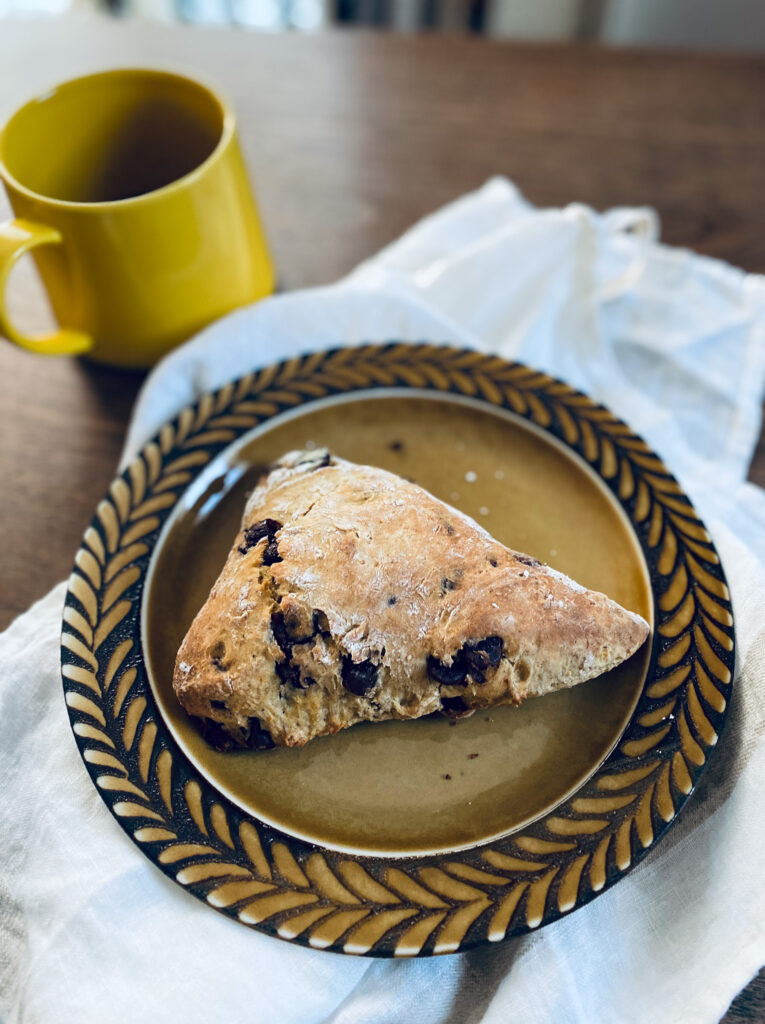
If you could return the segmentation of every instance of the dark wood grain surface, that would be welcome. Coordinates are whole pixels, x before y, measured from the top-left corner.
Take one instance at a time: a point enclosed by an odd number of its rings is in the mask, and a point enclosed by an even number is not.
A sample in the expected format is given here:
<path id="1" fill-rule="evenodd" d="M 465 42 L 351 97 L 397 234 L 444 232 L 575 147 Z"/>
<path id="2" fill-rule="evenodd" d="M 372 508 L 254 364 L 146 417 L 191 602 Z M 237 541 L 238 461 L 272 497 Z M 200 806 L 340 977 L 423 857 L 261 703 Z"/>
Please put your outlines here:
<path id="1" fill-rule="evenodd" d="M 653 205 L 661 215 L 663 240 L 727 260 L 747 270 L 765 272 L 765 60 L 608 50 L 578 46 L 519 46 L 458 37 L 410 37 L 356 33 L 275 36 L 75 19 L 68 21 L 0 23 L 0 123 L 24 98 L 66 77 L 107 66 L 162 65 L 204 76 L 226 89 L 239 113 L 241 136 L 284 289 L 331 282 L 398 235 L 416 219 L 497 174 L 508 175 L 536 204 Z M 80 535 L 113 475 L 141 377 L 71 360 L 36 357 L 0 342 L 0 629 L 69 572 Z M 32 327 L 48 322 L 45 302 L 30 267 L 20 265 L 11 277 L 12 304 L 20 323 Z M 732 1004 L 726 1022 L 765 1020 L 765 977 L 761 976 Z M 750 472 L 751 479 L 765 484 L 765 442 L 761 439 Z M 2 196 L 0 218 L 8 211 Z"/>

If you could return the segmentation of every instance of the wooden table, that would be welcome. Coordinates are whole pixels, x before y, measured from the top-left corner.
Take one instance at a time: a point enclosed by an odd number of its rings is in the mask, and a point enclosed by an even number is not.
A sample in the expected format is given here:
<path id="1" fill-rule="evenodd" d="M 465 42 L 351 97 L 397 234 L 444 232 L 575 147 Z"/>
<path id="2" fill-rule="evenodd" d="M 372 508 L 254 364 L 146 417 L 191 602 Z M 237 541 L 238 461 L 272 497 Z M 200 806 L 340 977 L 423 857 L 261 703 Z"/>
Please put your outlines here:
<path id="1" fill-rule="evenodd" d="M 107 66 L 163 65 L 209 77 L 227 89 L 239 114 L 244 145 L 284 289 L 331 282 L 398 235 L 416 219 L 497 174 L 508 174 L 537 205 L 560 205 L 576 200 L 598 206 L 650 204 L 660 211 L 664 240 L 728 260 L 750 271 L 765 272 L 765 60 L 607 50 L 578 46 L 520 46 L 459 37 L 410 37 L 354 32 L 318 36 L 264 35 L 77 19 L 68 21 L 0 23 L 0 122 L 22 99 L 66 77 Z M 112 477 L 140 377 L 64 359 L 42 359 L 0 343 L 0 520 L 3 538 L 0 583 L 0 629 L 69 572 L 80 535 Z M 29 269 L 19 267 L 12 280 L 15 307 L 21 322 L 34 327 L 46 319 L 44 302 Z M 735 1002 L 726 1021 L 757 1020 L 765 1013 L 765 977 L 761 976 Z M 765 444 L 762 438 L 749 475 L 765 484 Z"/>

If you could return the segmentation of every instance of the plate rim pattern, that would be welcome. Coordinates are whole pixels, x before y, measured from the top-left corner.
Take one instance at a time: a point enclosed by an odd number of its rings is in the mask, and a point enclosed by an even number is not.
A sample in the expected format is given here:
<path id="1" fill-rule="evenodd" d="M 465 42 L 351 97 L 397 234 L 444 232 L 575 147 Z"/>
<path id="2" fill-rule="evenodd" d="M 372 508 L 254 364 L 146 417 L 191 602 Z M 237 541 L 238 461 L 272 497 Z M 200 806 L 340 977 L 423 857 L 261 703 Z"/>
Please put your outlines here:
<path id="1" fill-rule="evenodd" d="M 730 594 L 712 539 L 676 480 L 646 443 L 605 407 L 551 375 L 495 355 L 437 344 L 392 342 L 329 349 L 271 364 L 208 393 L 168 422 L 115 479 L 85 532 L 69 581 L 62 624 L 61 665 L 66 704 L 78 748 L 97 790 L 125 832 L 164 873 L 214 909 L 260 931 L 315 948 L 360 955 L 407 957 L 451 953 L 526 933 L 561 918 L 615 884 L 663 835 L 693 791 L 724 724 L 734 672 L 735 644 Z M 611 755 L 581 787 L 543 817 L 513 834 L 460 851 L 407 857 L 353 855 L 294 838 L 244 812 L 216 790 L 186 758 L 170 734 L 153 699 L 144 664 L 139 626 L 143 584 L 156 539 L 181 494 L 214 457 L 245 433 L 285 411 L 331 396 L 379 388 L 415 389 L 471 397 L 508 410 L 544 429 L 582 457 L 613 493 L 625 511 L 648 566 L 656 619 L 646 680 L 633 715 Z"/>

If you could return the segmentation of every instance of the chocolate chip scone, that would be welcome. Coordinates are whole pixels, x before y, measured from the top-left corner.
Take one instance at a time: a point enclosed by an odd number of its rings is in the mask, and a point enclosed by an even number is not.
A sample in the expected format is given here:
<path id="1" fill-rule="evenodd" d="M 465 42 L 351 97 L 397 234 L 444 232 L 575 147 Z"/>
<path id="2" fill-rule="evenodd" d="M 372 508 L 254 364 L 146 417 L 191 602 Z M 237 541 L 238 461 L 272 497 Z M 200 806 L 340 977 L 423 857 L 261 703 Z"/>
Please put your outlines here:
<path id="1" fill-rule="evenodd" d="M 173 688 L 186 711 L 200 720 L 208 741 L 219 748 L 297 746 L 365 720 L 410 719 L 439 711 L 453 717 L 569 687 L 607 671 L 635 653 L 650 631 L 644 619 L 532 558 L 505 548 L 470 518 L 391 472 L 347 462 L 321 450 L 288 453 L 261 481 L 248 500 L 239 534 L 210 596 L 194 620 L 177 655 Z"/>

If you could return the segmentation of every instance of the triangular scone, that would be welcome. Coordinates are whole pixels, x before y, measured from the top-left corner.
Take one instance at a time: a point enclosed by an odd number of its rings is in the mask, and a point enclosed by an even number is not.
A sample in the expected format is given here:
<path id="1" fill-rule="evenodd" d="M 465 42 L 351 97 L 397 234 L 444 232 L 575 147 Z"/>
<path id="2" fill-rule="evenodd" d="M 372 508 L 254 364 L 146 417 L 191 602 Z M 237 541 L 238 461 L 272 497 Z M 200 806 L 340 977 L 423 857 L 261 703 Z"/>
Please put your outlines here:
<path id="1" fill-rule="evenodd" d="M 382 469 L 353 464 L 320 450 L 287 454 L 261 481 L 248 500 L 241 530 L 222 572 L 179 648 L 173 688 L 185 710 L 202 721 L 207 740 L 219 747 L 297 746 L 365 720 L 420 717 L 437 711 L 460 716 L 478 708 L 511 703 L 579 683 L 615 667 L 640 648 L 650 631 L 646 622 L 600 593 L 590 591 L 532 558 L 505 548 L 472 520 L 410 482 Z"/>

